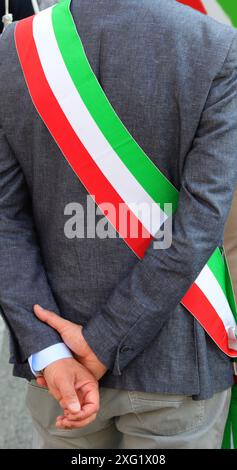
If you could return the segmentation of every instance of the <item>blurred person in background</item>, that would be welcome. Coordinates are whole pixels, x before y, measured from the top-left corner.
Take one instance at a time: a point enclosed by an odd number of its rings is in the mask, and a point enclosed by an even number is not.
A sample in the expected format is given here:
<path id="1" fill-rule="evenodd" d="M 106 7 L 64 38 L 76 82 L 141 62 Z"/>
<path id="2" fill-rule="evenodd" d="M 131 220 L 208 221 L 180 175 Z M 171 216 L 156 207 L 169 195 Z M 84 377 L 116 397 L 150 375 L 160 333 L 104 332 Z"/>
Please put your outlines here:
<path id="1" fill-rule="evenodd" d="M 56 3 L 56 0 L 0 0 L 0 18 L 2 19 L 6 13 L 12 14 L 13 21 L 19 20 L 32 15 L 35 13 Z M 3 23 L 1 20 L 0 25 L 0 34 L 3 29 Z"/>
<path id="2" fill-rule="evenodd" d="M 226 225 L 225 234 L 224 244 L 226 252 L 232 278 L 236 298 L 237 300 L 237 189 L 236 189 L 230 214 Z"/>

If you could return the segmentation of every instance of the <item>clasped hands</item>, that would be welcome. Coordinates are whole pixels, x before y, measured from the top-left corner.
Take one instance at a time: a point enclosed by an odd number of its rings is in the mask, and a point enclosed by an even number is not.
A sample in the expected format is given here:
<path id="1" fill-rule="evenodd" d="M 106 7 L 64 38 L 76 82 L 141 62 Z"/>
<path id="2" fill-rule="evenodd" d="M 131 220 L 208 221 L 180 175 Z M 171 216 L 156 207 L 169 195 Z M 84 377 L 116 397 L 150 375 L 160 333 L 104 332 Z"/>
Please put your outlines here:
<path id="1" fill-rule="evenodd" d="M 56 361 L 46 367 L 43 372 L 43 376 L 37 378 L 38 385 L 48 388 L 49 392 L 59 403 L 64 413 L 56 418 L 56 427 L 64 429 L 81 428 L 89 424 L 94 421 L 99 410 L 99 388 L 98 381 L 105 373 L 107 369 L 99 360 L 83 337 L 81 326 L 62 318 L 56 314 L 45 309 L 38 305 L 34 305 L 34 312 L 38 319 L 46 323 L 57 331 L 60 335 L 63 341 L 74 354 L 74 358 L 67 358 Z"/>

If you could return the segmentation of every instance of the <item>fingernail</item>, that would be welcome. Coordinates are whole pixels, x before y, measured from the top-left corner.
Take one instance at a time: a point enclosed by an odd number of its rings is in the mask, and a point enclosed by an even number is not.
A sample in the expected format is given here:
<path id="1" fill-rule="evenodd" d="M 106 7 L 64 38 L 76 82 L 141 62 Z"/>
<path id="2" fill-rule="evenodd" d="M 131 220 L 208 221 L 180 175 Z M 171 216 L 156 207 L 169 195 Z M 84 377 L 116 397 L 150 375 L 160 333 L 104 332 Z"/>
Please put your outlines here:
<path id="1" fill-rule="evenodd" d="M 43 307 L 42 307 L 38 304 L 37 304 L 34 306 L 38 308 L 38 309 L 43 311 L 44 310 Z"/>
<path id="2" fill-rule="evenodd" d="M 76 413 L 80 411 L 81 409 L 81 407 L 79 403 L 71 403 L 68 407 L 71 411 Z"/>

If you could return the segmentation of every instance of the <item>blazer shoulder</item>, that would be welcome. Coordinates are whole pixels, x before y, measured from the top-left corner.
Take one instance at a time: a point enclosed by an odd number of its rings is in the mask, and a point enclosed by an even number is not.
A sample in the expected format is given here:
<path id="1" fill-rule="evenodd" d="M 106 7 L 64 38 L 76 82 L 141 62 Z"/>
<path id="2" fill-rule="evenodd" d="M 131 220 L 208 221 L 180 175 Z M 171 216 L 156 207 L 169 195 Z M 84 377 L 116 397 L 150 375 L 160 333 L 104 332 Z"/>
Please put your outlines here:
<path id="1" fill-rule="evenodd" d="M 110 0 L 103 0 L 116 6 L 112 14 L 112 23 L 116 24 L 117 21 L 126 22 L 129 17 L 131 20 L 131 29 L 135 23 L 136 28 L 141 31 L 141 37 L 143 37 L 145 29 L 150 36 L 150 43 L 158 48 L 161 37 L 166 44 L 167 49 L 172 49 L 175 53 L 182 48 L 183 52 L 187 57 L 197 52 L 199 58 L 205 62 L 205 55 L 207 52 L 208 60 L 213 55 L 212 63 L 221 63 L 227 52 L 236 33 L 236 29 L 221 23 L 212 18 L 197 11 L 192 8 L 174 0 L 126 0 L 126 6 L 123 0 L 119 0 L 115 2 Z"/>
<path id="2" fill-rule="evenodd" d="M 211 73 L 215 74 L 223 63 L 232 44 L 235 40 L 237 33 L 236 29 L 230 26 L 219 22 L 212 18 L 197 11 L 190 7 L 173 0 L 148 0 L 147 4 L 150 13 L 157 25 L 157 29 L 162 31 L 163 37 L 167 44 L 168 48 L 173 49 L 174 56 L 180 57 L 183 56 L 183 60 L 187 63 L 195 57 L 202 68 L 209 68 Z M 184 63 L 180 65 L 184 66 Z"/>

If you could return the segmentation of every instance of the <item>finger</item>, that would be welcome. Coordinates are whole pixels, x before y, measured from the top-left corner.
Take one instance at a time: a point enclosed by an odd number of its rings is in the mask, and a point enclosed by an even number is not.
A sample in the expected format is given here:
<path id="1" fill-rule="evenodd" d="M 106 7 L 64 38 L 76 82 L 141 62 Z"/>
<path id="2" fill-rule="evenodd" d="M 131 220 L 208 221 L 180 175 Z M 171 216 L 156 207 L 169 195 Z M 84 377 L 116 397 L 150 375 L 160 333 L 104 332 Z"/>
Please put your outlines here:
<path id="1" fill-rule="evenodd" d="M 79 420 L 81 421 L 88 418 L 93 415 L 98 413 L 98 411 L 97 407 L 93 404 L 89 404 L 82 407 L 84 408 L 78 413 L 74 415 L 73 414 L 69 412 L 63 416 L 71 421 L 75 421 Z"/>
<path id="2" fill-rule="evenodd" d="M 96 414 L 95 414 L 91 416 L 91 417 L 81 421 L 71 421 L 66 418 L 65 418 L 61 420 L 56 420 L 56 426 L 57 428 L 66 429 L 79 429 L 89 425 L 90 424 L 96 419 Z"/>
<path id="3" fill-rule="evenodd" d="M 56 419 L 56 423 L 58 423 L 62 422 L 65 417 L 66 416 L 58 416 Z"/>
<path id="4" fill-rule="evenodd" d="M 38 377 L 37 377 L 36 381 L 38 385 L 44 388 L 48 388 L 47 385 L 47 383 L 44 377 L 42 376 Z"/>
<path id="5" fill-rule="evenodd" d="M 98 412 L 100 407 L 100 397 L 98 384 L 99 383 L 95 384 L 87 383 L 89 384 L 86 384 L 80 388 L 80 393 L 82 394 L 83 398 L 84 399 L 81 399 L 82 406 L 81 407 L 81 412 L 84 416 L 84 418 L 87 418 L 91 413 L 91 415 Z"/>
<path id="6" fill-rule="evenodd" d="M 40 305 L 36 304 L 38 305 L 34 305 L 34 312 L 38 319 L 42 321 L 58 331 L 60 333 L 65 327 L 69 322 L 61 317 L 55 313 L 50 311 L 43 308 Z"/>
<path id="7" fill-rule="evenodd" d="M 76 421 L 71 421 L 64 417 L 63 419 L 56 420 L 56 423 L 57 427 L 74 429 L 75 428 L 81 428 L 85 426 L 86 426 L 96 420 L 97 415 L 95 414 L 91 416 L 91 417 L 81 421 L 80 420 Z"/>
<path id="8" fill-rule="evenodd" d="M 93 388 L 88 391 L 81 401 L 81 410 L 79 413 L 72 415 L 69 410 L 65 409 L 64 412 L 64 416 L 68 419 L 73 421 L 82 420 L 86 419 L 93 415 L 98 413 L 100 404 L 99 401 L 99 393 L 98 388 Z"/>
<path id="9" fill-rule="evenodd" d="M 90 384 L 85 384 L 78 392 L 79 397 L 80 395 L 81 408 L 80 412 L 73 414 L 66 408 L 64 408 L 64 417 L 70 420 L 75 421 L 79 420 L 81 421 L 88 418 L 93 415 L 98 413 L 100 404 L 100 400 L 99 391 L 98 387 Z"/>

